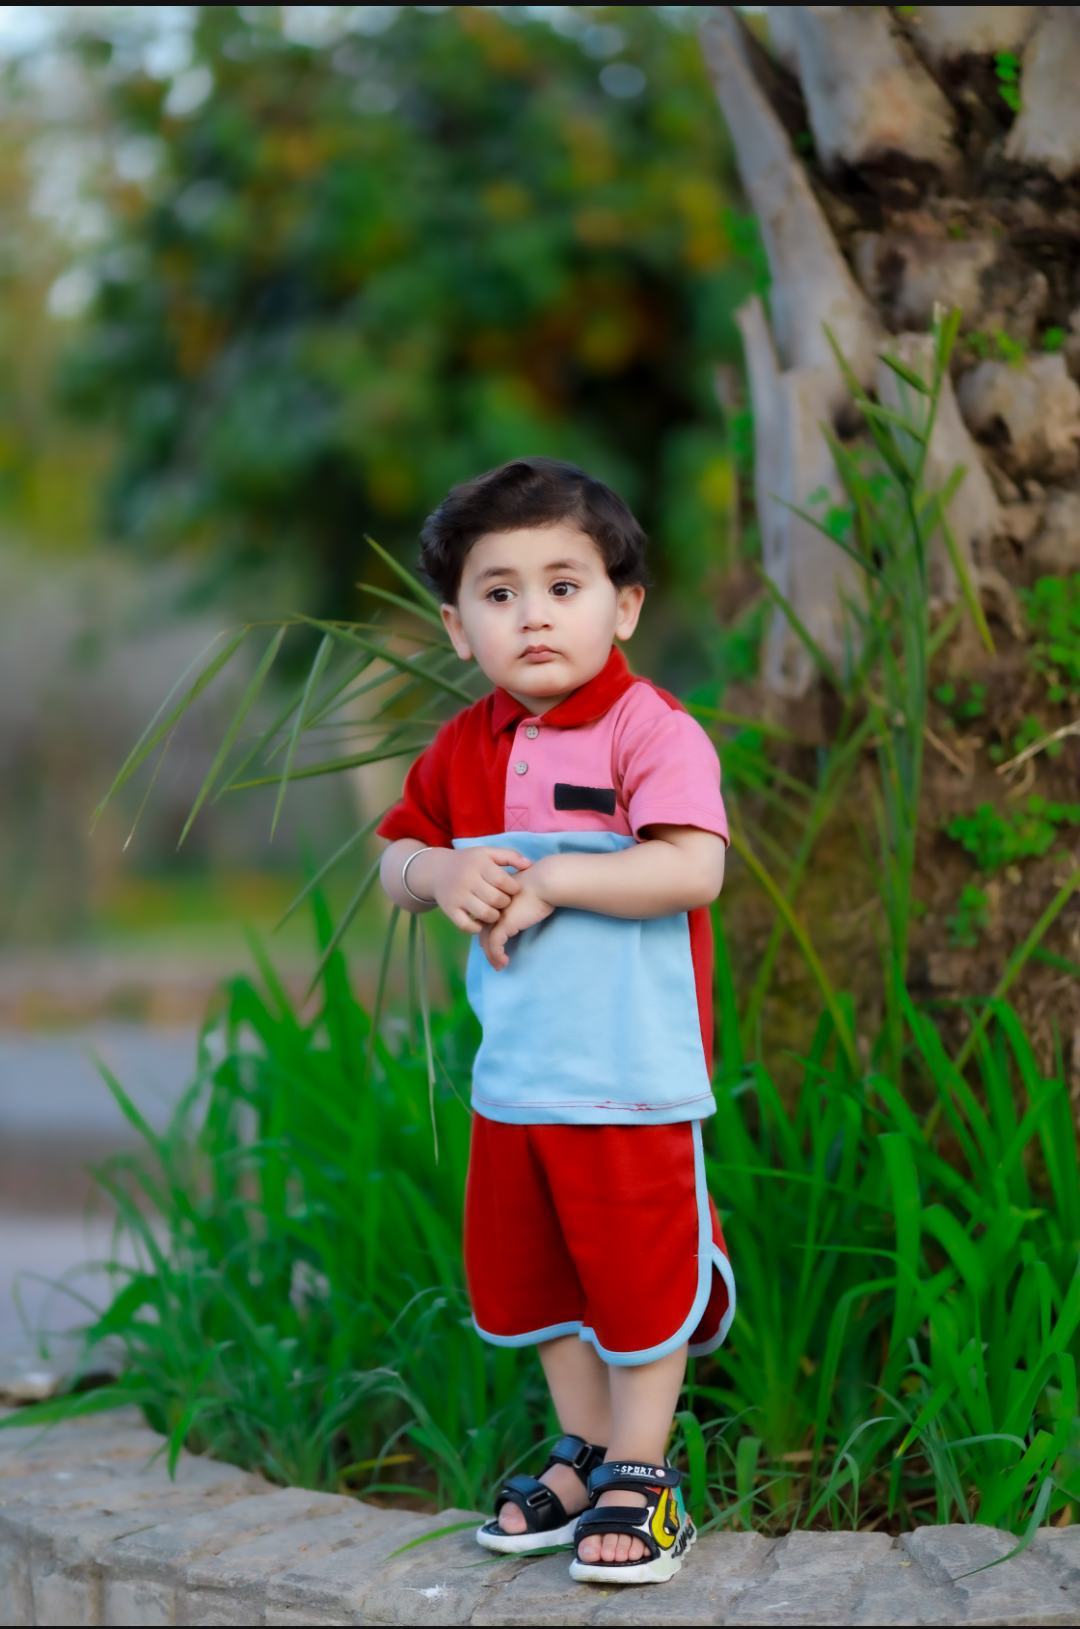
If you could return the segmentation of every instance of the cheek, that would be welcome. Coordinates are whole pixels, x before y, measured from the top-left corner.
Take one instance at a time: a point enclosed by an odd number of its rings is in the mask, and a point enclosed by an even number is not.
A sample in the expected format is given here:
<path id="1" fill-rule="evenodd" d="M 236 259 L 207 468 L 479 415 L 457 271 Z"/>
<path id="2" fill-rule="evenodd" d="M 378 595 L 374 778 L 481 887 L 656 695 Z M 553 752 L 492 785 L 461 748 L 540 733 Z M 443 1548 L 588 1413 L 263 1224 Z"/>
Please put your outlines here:
<path id="1" fill-rule="evenodd" d="M 513 627 L 510 619 L 504 616 L 480 614 L 471 630 L 470 644 L 478 660 L 483 664 L 486 657 L 497 657 L 505 648 L 513 637 Z"/>

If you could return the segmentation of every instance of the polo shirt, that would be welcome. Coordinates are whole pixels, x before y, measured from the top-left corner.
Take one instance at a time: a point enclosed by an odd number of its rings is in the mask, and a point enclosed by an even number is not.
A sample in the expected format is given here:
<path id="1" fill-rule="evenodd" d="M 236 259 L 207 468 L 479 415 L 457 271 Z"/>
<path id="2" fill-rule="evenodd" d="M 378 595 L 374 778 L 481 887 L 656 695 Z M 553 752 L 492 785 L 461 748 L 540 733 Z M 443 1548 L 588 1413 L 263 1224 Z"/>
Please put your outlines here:
<path id="1" fill-rule="evenodd" d="M 712 936 L 708 908 L 638 921 L 562 907 L 508 942 L 509 968 L 494 971 L 473 939 L 467 969 L 467 993 L 484 1031 L 473 1074 L 472 1107 L 488 1119 L 519 1124 L 673 1123 L 712 1114 Z M 534 862 L 551 853 L 614 852 L 640 842 L 643 829 L 655 824 L 691 825 L 729 839 L 716 752 L 705 732 L 674 697 L 631 672 L 615 647 L 601 672 L 546 714 L 537 715 L 500 688 L 448 721 L 409 771 L 401 801 L 384 817 L 377 831 L 390 840 L 409 838 L 436 847 L 506 846 Z"/>

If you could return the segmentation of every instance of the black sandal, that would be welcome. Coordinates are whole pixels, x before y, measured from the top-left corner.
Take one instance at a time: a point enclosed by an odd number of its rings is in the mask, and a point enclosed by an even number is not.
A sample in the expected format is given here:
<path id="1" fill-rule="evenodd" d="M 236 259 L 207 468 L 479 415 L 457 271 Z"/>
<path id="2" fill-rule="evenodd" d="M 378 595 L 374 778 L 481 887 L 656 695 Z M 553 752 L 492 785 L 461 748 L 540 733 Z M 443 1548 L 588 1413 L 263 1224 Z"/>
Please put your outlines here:
<path id="1" fill-rule="evenodd" d="M 669 1466 L 657 1467 L 618 1461 L 600 1465 L 588 1478 L 590 1507 L 578 1520 L 574 1537 L 575 1553 L 569 1574 L 574 1581 L 603 1583 L 636 1584 L 667 1581 L 680 1570 L 683 1556 L 697 1536 L 694 1525 L 687 1513 L 680 1489 L 681 1472 Z M 647 1554 L 635 1561 L 613 1562 L 582 1562 L 579 1549 L 583 1538 L 624 1533 L 643 1541 Z M 602 1494 L 618 1489 L 644 1494 L 646 1505 L 596 1507 Z"/>
<path id="2" fill-rule="evenodd" d="M 572 1543 L 580 1513 L 569 1517 L 560 1499 L 548 1486 L 535 1477 L 519 1474 L 509 1478 L 495 1500 L 495 1516 L 477 1531 L 477 1542 L 488 1549 L 504 1553 L 518 1553 Z M 574 1470 L 587 1487 L 591 1473 L 604 1462 L 605 1448 L 587 1443 L 579 1436 L 567 1435 L 558 1440 L 551 1451 L 541 1473 L 556 1464 L 565 1465 Z M 516 1505 L 523 1513 L 527 1526 L 524 1533 L 513 1534 L 504 1532 L 498 1522 L 499 1512 L 507 1502 Z"/>

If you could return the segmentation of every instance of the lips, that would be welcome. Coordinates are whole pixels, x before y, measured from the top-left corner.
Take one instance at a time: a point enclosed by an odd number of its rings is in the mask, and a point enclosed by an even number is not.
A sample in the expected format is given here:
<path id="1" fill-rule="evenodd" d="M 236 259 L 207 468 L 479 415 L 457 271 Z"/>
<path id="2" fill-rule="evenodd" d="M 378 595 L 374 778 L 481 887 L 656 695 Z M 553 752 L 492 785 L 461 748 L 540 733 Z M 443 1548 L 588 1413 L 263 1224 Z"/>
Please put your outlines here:
<path id="1" fill-rule="evenodd" d="M 537 664 L 549 662 L 557 658 L 559 653 L 545 646 L 532 646 L 527 648 L 523 654 L 523 659 L 532 664 Z"/>

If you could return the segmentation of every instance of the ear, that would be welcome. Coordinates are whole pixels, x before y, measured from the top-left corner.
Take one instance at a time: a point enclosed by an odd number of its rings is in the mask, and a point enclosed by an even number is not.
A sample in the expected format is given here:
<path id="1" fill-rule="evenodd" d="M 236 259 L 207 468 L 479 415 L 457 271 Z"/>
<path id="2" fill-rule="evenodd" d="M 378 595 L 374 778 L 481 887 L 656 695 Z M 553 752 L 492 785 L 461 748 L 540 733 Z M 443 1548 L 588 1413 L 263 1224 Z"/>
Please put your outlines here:
<path id="1" fill-rule="evenodd" d="M 616 637 L 624 641 L 631 638 L 636 629 L 645 596 L 645 588 L 639 584 L 630 584 L 618 590 L 617 605 L 617 618 L 614 631 Z"/>
<path id="2" fill-rule="evenodd" d="M 460 614 L 456 605 L 445 603 L 440 606 L 440 614 L 445 628 L 457 655 L 463 661 L 471 661 L 473 652 L 466 638 Z"/>

